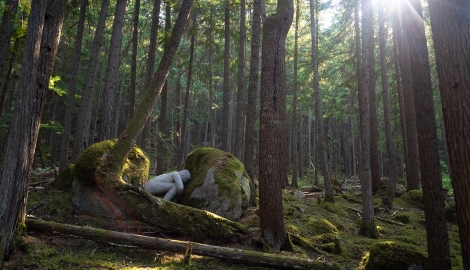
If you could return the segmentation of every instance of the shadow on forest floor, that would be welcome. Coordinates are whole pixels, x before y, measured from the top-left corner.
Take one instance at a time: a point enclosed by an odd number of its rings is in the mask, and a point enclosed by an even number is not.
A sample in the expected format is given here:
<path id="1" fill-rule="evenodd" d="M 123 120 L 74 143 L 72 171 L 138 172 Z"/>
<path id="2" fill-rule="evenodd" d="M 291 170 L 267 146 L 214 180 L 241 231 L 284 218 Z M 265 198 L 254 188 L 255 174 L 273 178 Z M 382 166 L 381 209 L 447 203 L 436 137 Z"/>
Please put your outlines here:
<path id="1" fill-rule="evenodd" d="M 342 192 L 335 195 L 336 204 L 322 202 L 322 192 L 314 192 L 309 188 L 295 189 L 289 188 L 283 190 L 283 200 L 286 230 L 293 235 L 305 242 L 294 241 L 295 247 L 293 252 L 282 251 L 278 254 L 292 257 L 307 258 L 335 262 L 339 264 L 341 269 L 362 269 L 361 262 L 374 243 L 386 241 L 409 244 L 424 252 L 426 251 L 426 239 L 421 192 L 412 192 L 395 199 L 395 209 L 387 212 L 380 204 L 382 199 L 378 195 L 374 200 L 376 215 L 381 219 L 375 221 L 380 234 L 380 239 L 372 239 L 361 236 L 358 231 L 361 223 L 360 211 L 355 210 L 362 210 L 360 190 L 354 189 L 358 182 L 348 180 L 342 186 Z M 150 250 L 129 246 L 118 245 L 110 243 L 100 243 L 68 235 L 36 233 L 28 230 L 28 236 L 16 238 L 17 248 L 11 258 L 5 265 L 5 269 L 245 269 L 253 267 L 218 259 L 192 255 L 190 265 L 185 264 L 183 255 L 170 252 Z M 32 177 L 29 192 L 27 212 L 41 219 L 76 225 L 97 227 L 165 238 L 179 239 L 177 236 L 162 235 L 145 225 L 95 219 L 77 212 L 71 202 L 71 193 L 51 188 L 46 184 L 55 176 L 42 175 L 36 178 Z M 226 246 L 258 251 L 263 251 L 256 240 L 259 235 L 259 219 L 256 208 L 249 208 L 239 222 L 251 228 L 253 236 L 250 240 L 233 244 L 227 244 Z M 463 269 L 458 234 L 458 227 L 453 221 L 448 224 L 453 269 Z M 341 252 L 335 251 L 334 239 L 340 240 Z M 261 270 L 268 268 L 254 267 Z"/>

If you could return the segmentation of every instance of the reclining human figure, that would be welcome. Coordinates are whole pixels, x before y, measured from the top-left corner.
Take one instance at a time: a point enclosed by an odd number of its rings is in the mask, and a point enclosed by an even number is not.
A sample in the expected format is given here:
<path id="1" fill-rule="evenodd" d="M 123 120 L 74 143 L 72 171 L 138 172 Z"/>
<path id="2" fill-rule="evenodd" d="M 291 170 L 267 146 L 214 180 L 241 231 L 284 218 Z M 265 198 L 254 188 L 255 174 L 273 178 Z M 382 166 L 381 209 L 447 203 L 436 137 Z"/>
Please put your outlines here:
<path id="1" fill-rule="evenodd" d="M 148 192 L 156 196 L 160 195 L 165 194 L 163 198 L 167 200 L 178 199 L 181 195 L 184 189 L 184 183 L 190 180 L 191 178 L 190 172 L 187 170 L 181 170 L 180 172 L 176 171 L 165 174 L 159 175 L 151 179 L 147 182 L 143 184 L 143 188 Z"/>

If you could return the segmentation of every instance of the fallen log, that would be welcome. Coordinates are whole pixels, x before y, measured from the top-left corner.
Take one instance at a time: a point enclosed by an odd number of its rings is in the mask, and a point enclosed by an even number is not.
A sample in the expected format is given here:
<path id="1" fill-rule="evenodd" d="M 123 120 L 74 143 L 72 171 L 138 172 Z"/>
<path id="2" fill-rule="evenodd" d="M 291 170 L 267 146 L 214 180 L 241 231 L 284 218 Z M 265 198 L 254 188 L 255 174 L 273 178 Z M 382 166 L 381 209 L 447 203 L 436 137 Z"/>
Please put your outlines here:
<path id="1" fill-rule="evenodd" d="M 92 240 L 137 246 L 148 249 L 163 250 L 187 255 L 188 242 L 184 241 L 172 240 L 106 230 L 51 222 L 27 218 L 26 225 L 28 230 L 33 230 L 37 232 L 55 232 L 77 236 Z M 191 242 L 191 254 L 211 257 L 228 260 L 232 262 L 265 267 L 273 267 L 287 269 L 340 269 L 336 263 L 307 259 L 298 258 L 247 250 L 202 244 Z"/>
<path id="2" fill-rule="evenodd" d="M 402 226 L 406 226 L 406 224 L 399 222 L 394 221 L 389 219 L 383 218 L 376 216 L 375 217 L 376 219 L 384 222 L 396 225 Z M 354 211 L 362 215 L 363 215 L 363 212 L 360 210 L 354 208 L 348 207 L 346 207 L 346 208 Z"/>

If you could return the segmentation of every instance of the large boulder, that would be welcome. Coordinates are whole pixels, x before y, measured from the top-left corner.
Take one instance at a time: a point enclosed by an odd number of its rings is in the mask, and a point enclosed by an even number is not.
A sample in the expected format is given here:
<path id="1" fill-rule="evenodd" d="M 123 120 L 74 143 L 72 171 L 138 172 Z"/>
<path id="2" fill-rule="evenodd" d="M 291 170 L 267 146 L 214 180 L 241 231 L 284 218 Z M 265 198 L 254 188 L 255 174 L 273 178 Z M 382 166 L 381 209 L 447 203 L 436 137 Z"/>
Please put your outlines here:
<path id="1" fill-rule="evenodd" d="M 110 218 L 120 218 L 124 216 L 123 212 L 110 201 L 96 184 L 94 180 L 94 175 L 97 167 L 106 155 L 114 145 L 115 140 L 108 140 L 93 144 L 89 147 L 81 154 L 73 168 L 72 201 L 77 209 L 95 217 Z M 122 171 L 122 180 L 135 186 L 141 186 L 144 182 L 148 181 L 149 171 L 149 160 L 140 148 L 134 146 L 128 157 Z"/>
<path id="2" fill-rule="evenodd" d="M 366 266 L 359 269 L 372 270 L 384 270 L 407 269 L 429 269 L 427 254 L 413 245 L 405 243 L 388 241 L 372 244 L 370 249 L 370 253 L 364 257 L 361 265 Z"/>
<path id="3" fill-rule="evenodd" d="M 242 216 L 243 212 L 248 206 L 251 188 L 251 182 L 245 170 L 244 164 L 231 154 L 214 148 L 199 148 L 190 153 L 187 157 L 182 167 L 191 172 L 191 180 L 186 184 L 182 195 L 179 200 L 180 204 L 208 211 L 234 221 L 236 221 Z"/>

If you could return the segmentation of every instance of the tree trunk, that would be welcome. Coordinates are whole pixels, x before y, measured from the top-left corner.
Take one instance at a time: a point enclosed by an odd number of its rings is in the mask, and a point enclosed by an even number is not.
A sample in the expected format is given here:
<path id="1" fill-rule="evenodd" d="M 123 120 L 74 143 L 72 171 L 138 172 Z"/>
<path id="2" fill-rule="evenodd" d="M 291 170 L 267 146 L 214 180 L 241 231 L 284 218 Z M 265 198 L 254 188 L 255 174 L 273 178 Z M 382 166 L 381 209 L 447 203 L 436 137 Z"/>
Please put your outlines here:
<path id="1" fill-rule="evenodd" d="M 0 36 L 2 37 L 0 40 L 0 89 L 3 89 L 3 76 L 7 57 L 10 47 L 10 42 L 13 35 L 15 15 L 16 15 L 19 2 L 19 0 L 7 0 L 4 4 L 3 8 L 3 12 L 2 19 L 0 27 Z"/>
<path id="2" fill-rule="evenodd" d="M 407 190 L 419 190 L 419 166 L 418 161 L 419 161 L 417 145 L 416 122 L 416 118 L 414 104 L 414 98 L 412 84 L 410 54 L 409 46 L 405 32 L 407 30 L 402 23 L 401 30 L 399 28 L 396 34 L 398 34 L 397 38 L 400 55 L 400 61 L 402 80 L 405 115 L 405 119 L 407 136 L 407 155 L 408 157 L 406 166 Z M 403 2 L 401 8 L 403 9 L 407 3 Z M 404 19 L 402 15 L 402 22 Z"/>
<path id="3" fill-rule="evenodd" d="M 385 204 L 389 210 L 393 209 L 393 201 L 395 196 L 396 184 L 397 179 L 396 176 L 396 157 L 395 150 L 393 146 L 392 127 L 391 123 L 390 106 L 388 86 L 387 66 L 386 57 L 386 51 L 385 30 L 384 23 L 385 23 L 383 7 L 384 1 L 379 1 L 378 15 L 379 27 L 379 35 L 380 57 L 381 75 L 382 89 L 384 112 L 385 133 L 386 139 L 386 145 L 387 151 L 389 172 L 388 177 L 389 181 L 387 191 L 387 199 L 385 200 Z"/>
<path id="4" fill-rule="evenodd" d="M 120 118 L 121 108 L 123 108 L 124 107 L 122 102 L 123 98 L 125 83 L 126 78 L 125 74 L 121 74 L 122 79 L 121 80 L 119 87 L 117 87 L 117 93 L 116 91 L 117 99 L 113 107 L 114 107 L 113 112 L 114 113 L 113 117 L 112 134 L 111 133 L 113 139 L 114 138 L 118 137 L 119 133 L 119 125 L 121 117 Z M 125 120 L 127 120 L 126 117 Z"/>
<path id="5" fill-rule="evenodd" d="M 293 111 L 292 116 L 292 145 L 291 143 L 292 151 L 292 167 L 293 165 L 292 172 L 292 187 L 298 188 L 297 171 L 298 173 L 298 139 L 297 116 L 297 102 L 298 80 L 298 48 L 299 44 L 298 39 L 300 11 L 300 1 L 297 1 L 296 6 L 295 28 L 294 47 L 294 76 L 293 80 L 294 80 L 293 96 L 292 111 Z"/>
<path id="6" fill-rule="evenodd" d="M 298 129 L 297 135 L 298 137 L 298 174 L 300 179 L 304 179 L 304 148 L 303 133 L 304 135 L 303 126 L 303 115 L 300 113 L 298 119 L 299 124 Z M 298 110 L 301 112 L 302 111 L 302 107 Z"/>
<path id="7" fill-rule="evenodd" d="M 237 102 L 236 115 L 235 136 L 235 141 L 234 154 L 239 160 L 243 160 L 244 148 L 244 133 L 246 105 L 245 71 L 245 59 L 246 37 L 246 0 L 240 0 L 240 28 L 238 62 L 238 81 Z"/>
<path id="8" fill-rule="evenodd" d="M 45 105 L 50 76 L 54 65 L 54 59 L 56 55 L 66 8 L 66 0 L 52 0 L 50 1 L 33 1 L 30 15 L 28 21 L 25 49 L 23 56 L 17 104 L 16 104 L 7 141 L 5 156 L 2 163 L 0 174 L 0 266 L 2 269 L 3 259 L 11 252 L 13 236 L 17 227 L 19 232 L 24 231 L 24 216 L 26 211 L 27 191 L 30 171 L 34 158 L 36 143 L 38 138 L 41 115 Z M 49 16 L 45 17 L 46 11 Z"/>
<path id="9" fill-rule="evenodd" d="M 212 6 L 210 11 L 209 28 L 209 65 L 209 101 L 210 121 L 209 125 L 211 132 L 210 147 L 215 148 L 216 131 L 215 114 L 215 108 L 213 108 L 213 104 L 215 103 L 214 96 L 213 73 L 213 62 L 212 58 L 213 54 L 213 12 L 214 12 Z M 247 165 L 245 162 L 245 166 Z M 248 120 L 248 115 L 247 118 Z"/>
<path id="10" fill-rule="evenodd" d="M 225 4 L 224 37 L 224 64 L 223 97 L 222 114 L 221 137 L 221 150 L 228 152 L 232 151 L 231 150 L 230 145 L 230 138 L 231 132 L 229 132 L 230 126 L 229 124 L 230 120 L 230 100 L 231 94 L 229 86 L 230 74 L 229 66 L 230 64 L 230 4 L 230 0 L 225 0 Z"/>
<path id="11" fill-rule="evenodd" d="M 369 24 L 370 25 L 369 40 L 369 86 L 368 84 L 370 99 L 370 133 L 371 131 L 370 140 L 370 145 L 371 171 L 372 189 L 373 195 L 382 184 L 381 179 L 379 159 L 378 141 L 379 137 L 378 128 L 378 123 L 376 106 L 376 92 L 375 88 L 376 84 L 375 69 L 375 54 L 374 50 L 375 46 L 374 37 L 374 18 L 375 17 L 371 16 Z M 369 8 L 373 10 L 373 2 L 369 2 L 371 6 Z"/>
<path id="12" fill-rule="evenodd" d="M 285 256 L 275 254 L 263 253 L 254 251 L 202 244 L 186 241 L 173 240 L 119 232 L 105 230 L 88 227 L 84 227 L 30 219 L 26 219 L 27 228 L 37 232 L 43 232 L 52 233 L 56 232 L 73 235 L 96 241 L 109 242 L 126 245 L 137 246 L 148 249 L 161 250 L 185 254 L 188 256 L 194 255 L 205 256 L 222 259 L 226 259 L 232 262 L 263 267 L 273 267 L 287 269 L 301 269 L 305 268 L 318 269 L 337 269 L 337 265 L 333 263 Z M 188 255 L 188 247 L 190 250 Z"/>
<path id="13" fill-rule="evenodd" d="M 2 93 L 0 97 L 0 121 L 2 121 L 6 110 L 7 101 L 8 99 L 10 97 L 14 90 L 13 87 L 8 87 L 11 81 L 13 69 L 14 69 L 14 64 L 18 55 L 18 51 L 20 43 L 20 38 L 16 38 L 11 55 L 11 58 L 10 58 L 8 70 L 6 75 L 6 79 L 3 85 L 1 92 Z M 0 144 L 0 152 L 2 149 L 3 151 L 3 149 Z M 0 142 L 1 145 L 2 143 Z"/>
<path id="14" fill-rule="evenodd" d="M 165 146 L 167 136 L 166 126 L 168 94 L 168 81 L 166 81 L 162 91 L 160 114 L 158 119 L 159 123 L 159 128 L 157 139 L 157 146 L 156 169 L 156 174 L 160 175 L 164 173 L 164 162 L 166 157 L 166 153 Z M 171 24 L 171 5 L 167 0 L 165 11 L 165 36 L 169 36 L 171 29 L 170 30 Z"/>
<path id="15" fill-rule="evenodd" d="M 429 262 L 431 269 L 451 269 L 451 265 L 445 208 L 445 199 L 442 184 L 436 122 L 435 117 L 431 76 L 427 44 L 423 20 L 422 9 L 420 2 L 415 0 L 410 0 L 411 5 L 409 5 L 405 8 L 403 17 L 405 22 L 404 29 L 406 29 L 407 39 L 409 44 L 413 81 L 413 95 L 420 98 L 414 100 L 414 104 L 418 121 L 416 123 L 417 129 L 419 153 L 425 215 L 425 221 L 427 238 Z"/>
<path id="16" fill-rule="evenodd" d="M 101 68 L 105 65 L 101 62 L 99 65 L 97 77 L 98 85 L 93 91 L 92 95 L 95 97 L 90 101 L 93 103 L 92 110 L 90 132 L 91 137 L 87 135 L 89 138 L 87 144 L 91 145 L 96 142 L 95 141 L 95 136 L 97 128 L 97 124 L 99 116 L 99 112 L 101 100 L 102 94 L 101 96 L 101 91 L 103 82 L 102 77 L 104 76 L 105 70 Z"/>
<path id="17" fill-rule="evenodd" d="M 100 142 L 112 138 L 112 131 L 114 99 L 117 92 L 119 61 L 120 63 L 120 51 L 122 43 L 122 38 L 125 16 L 126 16 L 127 0 L 117 0 L 110 44 L 110 48 L 105 81 L 104 93 L 102 106 L 99 138 Z"/>
<path id="18" fill-rule="evenodd" d="M 440 125 L 441 129 L 441 135 L 444 147 L 445 163 L 446 161 L 447 172 L 450 179 L 452 179 L 449 157 L 447 145 L 447 137 L 444 123 L 442 121 Z"/>
<path id="19" fill-rule="evenodd" d="M 160 12 L 161 0 L 153 0 L 152 20 L 152 24 L 150 36 L 150 41 L 148 51 L 148 56 L 146 64 L 146 70 L 145 77 L 144 90 L 148 88 L 151 82 L 155 67 L 155 63 L 158 33 Z M 143 149 L 147 149 L 147 145 L 149 137 L 150 131 L 150 127 L 151 123 L 147 122 L 144 127 L 140 137 L 137 142 Z"/>
<path id="20" fill-rule="evenodd" d="M 283 144 L 281 134 L 282 130 L 282 116 L 285 112 L 282 101 L 285 91 L 285 42 L 293 17 L 293 0 L 278 0 L 276 13 L 266 18 L 263 29 L 262 54 L 261 92 L 259 156 L 259 191 L 260 197 L 259 201 L 260 223 L 264 241 L 278 250 L 286 244 L 287 236 L 284 223 L 282 200 L 282 180 L 283 166 L 281 157 Z"/>
<path id="21" fill-rule="evenodd" d="M 189 60 L 188 72 L 187 76 L 185 97 L 184 101 L 183 116 L 180 147 L 178 153 L 179 154 L 178 163 L 182 163 L 184 158 L 187 153 L 186 148 L 189 143 L 187 139 L 189 134 L 188 121 L 189 116 L 190 96 L 190 91 L 192 75 L 193 64 L 194 58 L 194 51 L 196 31 L 196 24 L 197 20 L 195 14 L 193 14 L 192 21 L 192 26 L 193 30 L 191 36 Z"/>
<path id="22" fill-rule="evenodd" d="M 399 109 L 400 119 L 400 123 L 402 136 L 403 152 L 403 157 L 405 158 L 405 162 L 407 165 L 408 154 L 407 141 L 406 122 L 404 108 L 404 104 L 402 92 L 402 76 L 400 76 L 400 60 L 398 54 L 398 31 L 400 31 L 398 16 L 398 10 L 396 6 L 392 7 L 391 15 L 394 19 L 392 24 L 393 32 L 393 54 L 395 73 L 395 77 L 397 89 L 397 94 Z M 400 158 L 400 162 L 399 165 L 401 177 L 403 177 L 403 172 L 404 170 L 403 165 L 403 161 L 402 163 L 403 158 Z"/>
<path id="23" fill-rule="evenodd" d="M 316 122 L 317 128 L 317 132 L 319 140 L 320 156 L 321 168 L 324 180 L 325 192 L 325 201 L 334 203 L 334 195 L 329 175 L 328 168 L 327 153 L 325 133 L 323 122 L 323 114 L 321 106 L 321 97 L 320 92 L 318 71 L 317 38 L 317 30 L 315 10 L 314 4 L 314 0 L 310 0 L 311 29 L 312 49 L 312 60 L 314 76 L 315 109 Z"/>
<path id="24" fill-rule="evenodd" d="M 174 124 L 175 128 L 174 137 L 173 139 L 174 143 L 174 148 L 177 152 L 173 155 L 174 157 L 173 162 L 173 166 L 179 166 L 179 157 L 180 159 L 179 151 L 181 143 L 181 116 L 182 118 L 181 111 L 182 104 L 181 99 L 181 77 L 179 76 L 176 83 L 175 96 L 175 107 L 176 123 Z"/>
<path id="25" fill-rule="evenodd" d="M 129 97 L 128 118 L 125 119 L 128 120 L 133 116 L 135 109 L 135 100 L 136 88 L 137 66 L 137 57 L 138 39 L 139 27 L 140 5 L 140 0 L 136 0 L 134 6 L 133 24 L 132 43 L 132 47 L 131 70 L 131 74 L 129 90 Z"/>
<path id="26" fill-rule="evenodd" d="M 470 70 L 470 2 L 459 0 L 450 0 L 445 2 L 430 0 L 429 6 L 438 75 L 439 75 L 439 85 L 443 110 L 451 170 L 453 188 L 456 205 L 460 239 L 464 269 L 470 269 L 470 207 L 470 169 L 468 165 L 470 161 L 470 130 L 468 126 L 470 122 Z"/>
<path id="27" fill-rule="evenodd" d="M 260 52 L 260 44 L 261 40 L 260 38 L 262 5 L 261 2 L 264 0 L 254 0 L 251 45 L 250 66 L 250 70 L 248 91 L 247 114 L 246 120 L 245 143 L 244 163 L 246 172 L 250 177 L 252 184 L 252 188 L 249 202 L 250 206 L 256 206 L 256 191 L 254 165 L 254 153 L 256 136 L 255 123 L 256 123 L 258 94 L 259 88 L 259 74 Z"/>
<path id="28" fill-rule="evenodd" d="M 373 13 L 371 0 L 362 0 L 362 75 L 363 91 L 359 91 L 360 126 L 361 134 L 361 168 L 360 177 L 362 193 L 363 209 L 363 213 L 362 224 L 360 229 L 360 233 L 365 236 L 375 238 L 379 236 L 374 219 L 374 212 L 372 192 L 370 153 L 370 114 L 369 93 L 368 89 L 369 83 L 369 50 L 374 49 L 370 47 L 369 38 Z M 356 11 L 356 16 L 359 14 Z"/>
<path id="29" fill-rule="evenodd" d="M 74 163 L 82 152 L 87 147 L 91 121 L 93 104 L 93 98 L 96 70 L 103 35 L 103 31 L 105 26 L 107 13 L 110 0 L 104 0 L 101 2 L 100 15 L 99 20 L 95 31 L 94 38 L 87 69 L 85 79 L 85 84 L 82 91 L 82 95 L 78 112 L 77 121 L 73 138 L 73 145 L 71 162 Z"/>
<path id="30" fill-rule="evenodd" d="M 60 163 L 59 168 L 61 169 L 65 168 L 68 162 L 68 156 L 70 140 L 70 137 L 72 133 L 72 125 L 73 113 L 75 109 L 75 100 L 77 81 L 81 55 L 82 45 L 84 29 L 86 13 L 88 4 L 88 0 L 80 0 L 80 9 L 79 20 L 77 26 L 77 34 L 75 39 L 74 50 L 70 73 L 70 78 L 69 89 L 67 95 L 67 100 L 64 119 L 63 120 L 63 128 L 64 132 L 61 139 L 60 144 Z"/>

